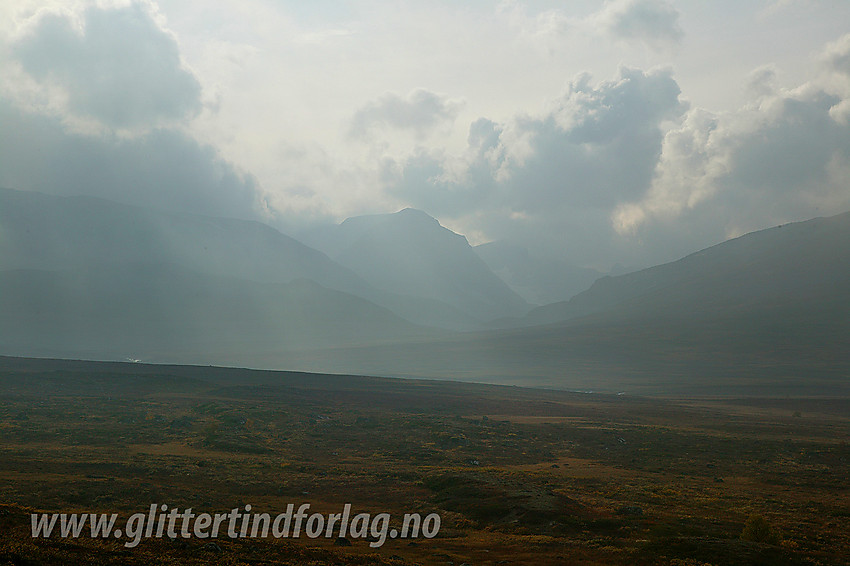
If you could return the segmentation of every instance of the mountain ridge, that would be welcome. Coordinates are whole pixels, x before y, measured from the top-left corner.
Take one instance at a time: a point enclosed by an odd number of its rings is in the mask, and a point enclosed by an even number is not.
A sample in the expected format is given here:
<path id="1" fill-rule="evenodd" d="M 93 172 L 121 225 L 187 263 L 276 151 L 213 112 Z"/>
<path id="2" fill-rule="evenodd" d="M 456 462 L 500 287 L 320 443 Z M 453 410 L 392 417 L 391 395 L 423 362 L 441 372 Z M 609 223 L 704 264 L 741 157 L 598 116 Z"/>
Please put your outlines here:
<path id="1" fill-rule="evenodd" d="M 390 310 L 414 323 L 453 328 L 473 328 L 479 325 L 478 321 L 450 306 L 427 298 L 410 297 L 376 288 L 348 268 L 334 261 L 325 254 L 261 222 L 164 211 L 116 202 L 93 196 L 56 196 L 43 193 L 0 188 L 0 227 L 4 236 L 0 240 L 0 270 L 22 268 L 65 270 L 103 263 L 163 262 L 183 265 L 199 272 L 224 277 L 235 275 L 250 282 L 283 283 L 300 278 L 311 279 L 323 286 L 366 299 Z"/>
<path id="2" fill-rule="evenodd" d="M 528 302 L 534 305 L 544 305 L 566 300 L 578 293 L 587 289 L 593 282 L 605 274 L 595 269 L 580 267 L 556 258 L 546 258 L 537 256 L 526 247 L 505 241 L 495 241 L 475 246 L 474 250 L 485 262 L 491 270 Z"/>
<path id="3" fill-rule="evenodd" d="M 301 369 L 342 370 L 338 360 L 345 360 L 345 368 L 375 375 L 422 376 L 582 390 L 659 394 L 680 393 L 699 395 L 850 395 L 850 300 L 850 213 L 755 232 L 702 250 L 674 262 L 621 276 L 601 278 L 590 289 L 566 302 L 542 307 L 512 327 L 465 334 L 450 341 L 438 337 L 424 344 L 352 349 L 325 353 L 321 360 L 302 354 L 289 361 Z"/>
<path id="4" fill-rule="evenodd" d="M 840 269 L 850 262 L 850 212 L 828 217 L 820 217 L 752 232 L 695 252 L 677 260 L 619 276 L 607 276 L 596 280 L 590 288 L 569 300 L 532 309 L 521 323 L 525 325 L 556 323 L 605 311 L 656 293 L 670 293 L 687 285 L 698 286 L 705 299 L 714 297 L 714 301 L 726 304 L 733 300 L 759 302 L 795 289 L 815 293 L 823 286 L 850 281 L 850 269 Z M 688 300 L 686 295 L 677 299 L 680 304 Z M 727 298 L 718 297 L 721 286 Z M 734 287 L 722 284 L 734 279 Z M 714 283 L 715 287 L 710 289 L 708 283 Z M 806 238 L 816 240 L 805 243 Z M 675 292 L 668 299 L 676 298 Z"/>
<path id="5" fill-rule="evenodd" d="M 231 352 L 245 358 L 257 351 L 281 353 L 310 348 L 364 344 L 433 335 L 429 329 L 417 327 L 384 308 L 358 297 L 326 288 L 309 279 L 296 279 L 286 283 L 263 283 L 199 273 L 175 264 L 126 263 L 92 266 L 62 271 L 20 269 L 0 271 L 0 343 L 6 353 L 51 355 L 66 353 L 112 359 L 130 357 L 160 361 L 201 362 L 214 352 Z"/>
<path id="6" fill-rule="evenodd" d="M 331 258 L 352 270 L 374 286 L 391 292 L 438 300 L 463 311 L 481 322 L 505 316 L 523 315 L 531 308 L 522 298 L 492 272 L 486 264 L 474 251 L 465 237 L 444 227 L 436 219 L 417 209 L 407 208 L 395 213 L 367 215 L 349 218 L 339 224 L 308 236 L 308 241 L 327 253 Z"/>

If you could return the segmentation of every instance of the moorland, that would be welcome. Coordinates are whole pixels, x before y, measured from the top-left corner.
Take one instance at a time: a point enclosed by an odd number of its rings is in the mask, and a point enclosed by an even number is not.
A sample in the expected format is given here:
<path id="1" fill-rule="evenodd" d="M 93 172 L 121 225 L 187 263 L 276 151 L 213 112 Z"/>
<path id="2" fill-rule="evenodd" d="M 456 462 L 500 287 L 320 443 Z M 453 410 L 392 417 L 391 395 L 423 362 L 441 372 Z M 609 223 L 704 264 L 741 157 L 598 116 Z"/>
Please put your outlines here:
<path id="1" fill-rule="evenodd" d="M 409 380 L 204 367 L 5 358 L 0 358 L 0 561 L 5 564 L 549 564 L 846 564 L 850 559 L 850 445 L 850 401 L 841 399 L 730 397 L 656 397 L 573 392 L 431 380 Z M 443 527 L 434 539 L 389 540 L 379 549 L 358 538 L 342 548 L 331 539 L 227 539 L 146 539 L 130 550 L 117 540 L 30 537 L 30 512 L 137 513 L 155 502 L 217 513 L 242 505 L 274 512 L 305 501 L 318 511 L 336 513 L 345 502 L 370 513 L 440 513 Z"/>

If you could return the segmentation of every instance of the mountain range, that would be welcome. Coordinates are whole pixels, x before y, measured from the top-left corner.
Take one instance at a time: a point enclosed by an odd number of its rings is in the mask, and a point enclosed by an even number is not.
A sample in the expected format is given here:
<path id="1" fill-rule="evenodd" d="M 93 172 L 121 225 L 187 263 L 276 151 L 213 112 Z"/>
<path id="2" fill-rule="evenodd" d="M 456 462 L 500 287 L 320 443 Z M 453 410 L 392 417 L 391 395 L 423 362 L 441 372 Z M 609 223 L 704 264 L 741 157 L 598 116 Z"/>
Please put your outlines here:
<path id="1" fill-rule="evenodd" d="M 606 274 L 596 269 L 578 266 L 557 258 L 540 256 L 530 251 L 527 247 L 504 241 L 496 241 L 475 246 L 474 250 L 482 258 L 489 268 L 529 303 L 537 305 L 543 305 L 566 300 L 578 293 L 585 290 L 597 279 Z"/>
<path id="2" fill-rule="evenodd" d="M 368 215 L 350 218 L 338 225 L 314 231 L 308 237 L 311 244 L 376 287 L 399 294 L 406 294 L 441 301 L 483 322 L 496 318 L 523 315 L 529 311 L 530 305 L 490 270 L 464 237 L 441 226 L 438 221 L 421 211 L 408 208 L 393 214 Z"/>
<path id="3" fill-rule="evenodd" d="M 602 313 L 623 318 L 715 316 L 724 312 L 770 308 L 793 303 L 799 305 L 822 305 L 843 297 L 850 289 L 850 213 L 794 223 L 748 234 L 700 251 L 673 262 L 616 277 L 602 277 L 586 290 L 568 300 L 535 308 L 521 322 L 528 326 L 575 319 L 594 314 Z"/>
<path id="4" fill-rule="evenodd" d="M 367 347 L 325 352 L 321 360 L 306 355 L 289 361 L 297 366 L 340 372 L 341 364 L 367 374 L 424 376 L 587 390 L 725 395 L 850 395 L 850 213 L 789 224 L 744 235 L 672 262 L 625 275 L 598 279 L 590 288 L 567 301 L 542 306 L 517 319 L 500 321 L 505 328 L 445 338 L 437 337 L 422 344 Z"/>
<path id="5" fill-rule="evenodd" d="M 716 394 L 850 393 L 846 377 L 850 371 L 850 214 L 784 225 L 733 239 L 670 263 L 618 276 L 603 276 L 575 295 L 580 280 L 589 281 L 595 273 L 564 264 L 546 267 L 545 262 L 510 244 L 473 246 L 420 210 L 359 217 L 316 231 L 304 238 L 313 248 L 258 222 L 169 213 L 85 197 L 62 197 L 0 189 L 0 354 L 156 361 L 460 379 L 564 388 L 663 392 L 674 390 Z M 571 298 L 535 308 L 507 284 L 511 281 L 529 298 L 530 289 Z M 525 269 L 527 286 L 516 284 Z"/>
<path id="6" fill-rule="evenodd" d="M 303 279 L 387 309 L 413 324 L 456 329 L 476 329 L 486 320 L 510 314 L 523 314 L 531 308 L 486 269 L 462 237 L 450 232 L 423 213 L 406 212 L 399 218 L 418 220 L 406 243 L 411 250 L 421 250 L 431 261 L 438 255 L 467 255 L 472 268 L 454 270 L 463 260 L 442 269 L 432 261 L 429 266 L 439 287 L 434 291 L 427 283 L 407 290 L 401 284 L 382 289 L 323 253 L 258 222 L 165 212 L 88 197 L 59 197 L 39 193 L 0 189 L 0 271 L 39 270 L 50 273 L 96 271 L 119 266 L 145 265 L 155 270 L 180 268 L 182 275 L 192 273 L 215 280 L 222 278 L 244 281 L 249 288 L 255 283 L 282 284 Z M 388 222 L 385 230 L 379 226 L 371 230 L 373 248 L 380 245 L 379 239 L 398 239 L 401 228 Z M 414 275 L 395 266 L 400 278 L 410 280 L 424 273 L 421 267 Z M 137 287 L 146 275 L 143 268 L 138 271 Z M 386 280 L 391 278 L 391 266 L 382 270 Z M 374 219 L 366 216 L 361 225 Z"/>

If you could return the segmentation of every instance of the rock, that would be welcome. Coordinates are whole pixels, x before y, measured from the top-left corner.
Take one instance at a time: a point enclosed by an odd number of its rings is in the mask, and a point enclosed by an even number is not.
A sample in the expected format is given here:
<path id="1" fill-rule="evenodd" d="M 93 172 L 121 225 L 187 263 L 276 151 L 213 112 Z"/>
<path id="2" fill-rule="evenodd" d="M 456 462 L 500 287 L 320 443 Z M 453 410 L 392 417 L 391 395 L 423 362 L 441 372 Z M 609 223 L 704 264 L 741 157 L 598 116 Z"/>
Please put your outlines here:
<path id="1" fill-rule="evenodd" d="M 210 542 L 205 544 L 201 547 L 201 549 L 206 551 L 219 553 L 223 551 L 222 550 L 221 547 L 214 542 Z"/>

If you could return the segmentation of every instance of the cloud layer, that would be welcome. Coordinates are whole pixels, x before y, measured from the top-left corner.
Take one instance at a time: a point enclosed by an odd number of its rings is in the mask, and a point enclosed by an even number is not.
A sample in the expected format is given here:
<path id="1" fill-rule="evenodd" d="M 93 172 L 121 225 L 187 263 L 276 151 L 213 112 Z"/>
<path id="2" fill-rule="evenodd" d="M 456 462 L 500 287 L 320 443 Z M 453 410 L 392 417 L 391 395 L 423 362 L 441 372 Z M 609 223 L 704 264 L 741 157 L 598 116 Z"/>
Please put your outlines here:
<path id="1" fill-rule="evenodd" d="M 662 0 L 621 0 L 554 7 L 548 2 L 400 4 L 390 11 L 382 4 L 353 2 L 343 10 L 306 3 L 297 8 L 266 0 L 211 8 L 196 0 L 86 0 L 21 3 L 1 7 L 0 69 L 7 78 L 0 86 L 0 185 L 66 194 L 85 193 L 168 209 L 264 219 L 299 228 L 318 221 L 415 206 L 476 241 L 513 240 L 541 254 L 604 269 L 617 262 L 636 267 L 668 260 L 746 231 L 850 209 L 850 38 L 840 21 L 850 8 L 806 6 L 806 27 L 798 25 L 803 8 L 790 4 L 766 10 L 743 4 L 673 3 Z"/>
<path id="2" fill-rule="evenodd" d="M 654 225 L 679 220 L 681 229 L 697 217 L 704 217 L 713 225 L 715 239 L 733 236 L 750 230 L 814 216 L 839 213 L 850 208 L 850 191 L 846 182 L 850 175 L 850 129 L 842 114 L 850 96 L 850 88 L 834 88 L 841 84 L 842 58 L 850 54 L 848 36 L 825 49 L 826 58 L 831 64 L 818 79 L 789 90 L 771 87 L 775 73 L 772 69 L 758 69 L 754 74 L 758 87 L 750 89 L 754 99 L 739 111 L 716 115 L 702 111 L 692 112 L 682 124 L 668 132 L 652 186 L 642 199 L 619 206 L 613 217 L 615 228 L 623 235 L 652 231 Z"/>
<path id="3" fill-rule="evenodd" d="M 139 136 L 123 138 L 106 135 L 90 135 L 68 132 L 59 119 L 22 112 L 0 98 L 0 186 L 67 195 L 83 194 L 163 209 L 211 215 L 256 218 L 260 209 L 258 186 L 252 176 L 240 172 L 223 159 L 213 147 L 199 143 L 187 134 L 171 129 L 156 129 Z"/>
<path id="4" fill-rule="evenodd" d="M 615 78 L 593 85 L 590 77 L 584 74 L 571 83 L 566 93 L 551 103 L 548 112 L 538 117 L 521 116 L 503 125 L 481 118 L 470 126 L 468 151 L 461 166 L 436 154 L 418 153 L 402 163 L 386 163 L 389 190 L 413 204 L 441 215 L 474 216 L 480 231 L 569 250 L 574 259 L 591 260 L 583 250 L 598 254 L 598 244 L 586 246 L 606 231 L 607 217 L 619 202 L 640 196 L 649 189 L 664 140 L 663 123 L 679 119 L 688 109 L 669 70 L 642 71 L 623 67 Z"/>
<path id="5" fill-rule="evenodd" d="M 850 53 L 850 35 L 826 47 L 817 60 L 825 62 L 822 75 L 791 90 L 776 87 L 776 69 L 769 66 L 753 71 L 748 88 L 750 102 L 734 112 L 714 113 L 687 105 L 671 70 L 622 69 L 615 78 L 594 84 L 587 74 L 576 78 L 563 96 L 551 102 L 546 112 L 535 117 L 522 115 L 502 124 L 483 118 L 471 123 L 466 154 L 460 158 L 422 149 L 404 160 L 384 161 L 384 175 L 389 193 L 409 204 L 453 219 L 490 239 L 513 239 L 590 266 L 600 258 L 637 266 L 665 261 L 745 232 L 818 215 L 834 214 L 850 209 L 850 133 L 846 110 L 850 94 L 846 63 Z"/>
<path id="6" fill-rule="evenodd" d="M 157 25 L 146 8 L 139 3 L 124 7 L 107 9 L 90 8 L 81 13 L 81 28 L 77 27 L 69 14 L 48 13 L 39 18 L 12 46 L 12 52 L 27 73 L 42 83 L 52 83 L 64 90 L 70 112 L 97 119 L 110 127 L 122 128 L 145 126 L 196 116 L 201 108 L 201 87 L 196 77 L 183 66 L 175 39 Z"/>
<path id="7" fill-rule="evenodd" d="M 183 64 L 175 38 L 161 27 L 149 5 L 137 3 L 115 8 L 90 7 L 78 13 L 42 11 L 33 16 L 8 48 L 14 63 L 35 82 L 34 91 L 48 99 L 59 89 L 59 102 L 45 105 L 29 104 L 13 89 L 0 97 L 0 186 L 68 195 L 85 194 L 168 210 L 245 218 L 262 218 L 262 197 L 256 180 L 222 158 L 216 147 L 200 142 L 184 128 L 201 110 L 201 84 Z M 80 120 L 92 124 L 96 127 L 79 127 Z"/>

